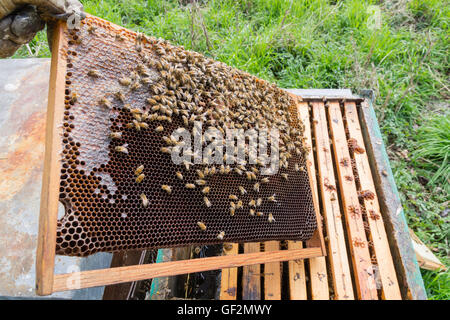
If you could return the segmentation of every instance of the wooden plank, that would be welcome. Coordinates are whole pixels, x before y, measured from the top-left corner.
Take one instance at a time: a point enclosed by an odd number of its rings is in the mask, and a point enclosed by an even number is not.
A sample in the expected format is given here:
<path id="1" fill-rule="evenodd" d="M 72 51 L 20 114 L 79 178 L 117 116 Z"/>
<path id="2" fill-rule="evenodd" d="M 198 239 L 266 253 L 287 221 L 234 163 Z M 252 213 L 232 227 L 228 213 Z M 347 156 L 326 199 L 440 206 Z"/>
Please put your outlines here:
<path id="1" fill-rule="evenodd" d="M 331 190 L 336 184 L 334 175 L 333 162 L 330 150 L 327 121 L 323 102 L 312 102 L 313 116 L 313 125 L 316 142 L 316 150 L 318 166 L 320 192 L 322 199 L 323 211 L 328 240 L 327 244 L 328 254 L 331 269 L 332 281 L 334 293 L 336 299 L 354 299 L 350 269 L 348 259 L 343 226 L 336 190 Z"/>
<path id="2" fill-rule="evenodd" d="M 367 99 L 362 102 L 359 114 L 362 131 L 366 146 L 369 160 L 383 217 L 393 259 L 396 270 L 402 296 L 404 298 L 425 300 L 427 297 L 418 263 L 414 251 L 411 240 L 407 223 L 387 154 L 370 96 L 370 92 L 365 92 Z"/>
<path id="3" fill-rule="evenodd" d="M 242 286 L 242 300 L 261 300 L 260 271 L 260 265 L 252 265 L 243 267 Z M 244 254 L 254 254 L 260 252 L 260 243 L 244 243 Z"/>
<path id="4" fill-rule="evenodd" d="M 238 268 L 229 268 L 221 270 L 221 282 L 219 298 L 221 300 L 236 300 L 237 292 L 237 284 Z M 229 249 L 224 247 L 223 251 L 225 256 L 237 255 L 239 246 L 237 243 L 231 243 L 228 245 L 232 246 Z"/>
<path id="5" fill-rule="evenodd" d="M 36 257 L 36 291 L 38 295 L 48 295 L 52 293 L 54 272 L 56 240 L 57 218 L 59 199 L 60 159 L 61 155 L 60 124 L 63 117 L 63 113 L 65 96 L 66 50 L 67 45 L 64 41 L 63 33 L 65 29 L 65 24 L 58 22 L 54 32 L 54 36 L 52 40 L 52 45 L 54 52 L 52 56 L 49 89 L 46 128 L 46 137 L 44 167 L 40 208 L 38 241 Z"/>
<path id="6" fill-rule="evenodd" d="M 368 243 L 365 232 L 355 181 L 352 168 L 344 126 L 341 112 L 339 102 L 334 101 L 329 103 L 328 111 L 330 128 L 332 133 L 334 156 L 338 174 L 340 190 L 347 229 L 349 245 L 352 254 L 353 272 L 355 279 L 359 299 L 378 299 L 373 266 L 372 266 Z"/>
<path id="7" fill-rule="evenodd" d="M 281 300 L 281 264 L 278 262 L 271 263 L 266 263 L 264 266 L 264 286 L 265 300 Z M 264 243 L 265 252 L 276 251 L 280 249 L 280 243 L 277 241 L 268 241 Z"/>
<path id="8" fill-rule="evenodd" d="M 307 248 L 289 251 L 283 250 L 268 252 L 256 252 L 245 254 L 241 254 L 234 256 L 223 256 L 194 259 L 187 261 L 173 261 L 155 264 L 149 264 L 133 266 L 77 272 L 68 274 L 57 274 L 54 278 L 53 292 L 60 291 L 71 290 L 70 281 L 76 279 L 79 284 L 79 288 L 86 288 L 154 278 L 198 272 L 243 266 L 255 265 L 263 263 L 286 261 L 293 259 L 304 259 L 310 257 L 316 257 L 322 254 L 321 248 Z M 259 271 L 254 275 L 260 276 Z"/>
<path id="9" fill-rule="evenodd" d="M 288 262 L 289 280 L 289 291 L 291 300 L 307 300 L 307 295 L 306 278 L 304 260 L 296 260 Z M 301 241 L 288 241 L 288 249 L 290 250 L 303 248 L 303 245 Z"/>
<path id="10" fill-rule="evenodd" d="M 327 277 L 326 261 L 325 257 L 319 257 L 309 259 L 309 264 L 311 291 L 311 298 L 314 300 L 329 300 L 328 275 Z M 305 127 L 304 134 L 306 138 L 306 146 L 310 151 L 307 156 L 307 164 L 312 173 L 310 177 L 311 177 L 312 190 L 315 195 L 316 199 L 318 199 L 318 194 L 316 172 L 313 150 L 311 127 L 310 122 L 309 107 L 306 102 L 300 102 L 298 105 L 298 114 Z M 300 297 L 306 297 L 306 286 L 305 288 L 305 294 L 301 293 Z M 323 218 L 321 214 L 321 219 L 320 224 L 323 225 Z M 291 300 L 292 298 L 292 289 L 291 291 Z"/>
<path id="11" fill-rule="evenodd" d="M 420 268 L 432 271 L 447 271 L 447 268 L 445 266 L 432 252 L 420 239 L 410 228 L 410 234 L 412 241 L 414 249 Z"/>
<path id="12" fill-rule="evenodd" d="M 390 300 L 397 300 L 401 299 L 401 295 L 398 283 L 395 269 L 390 250 L 384 225 L 384 221 L 380 212 L 378 201 L 369 163 L 366 152 L 362 153 L 354 152 L 353 158 L 355 159 L 356 169 L 358 173 L 360 184 L 360 191 L 365 190 L 373 191 L 374 199 L 364 199 L 364 204 L 371 235 L 371 240 L 373 243 L 378 267 L 378 271 L 382 285 L 382 290 L 384 298 Z M 355 139 L 358 145 L 366 150 L 359 122 L 356 106 L 355 102 L 347 102 L 344 109 L 349 133 L 349 137 Z"/>
<path id="13" fill-rule="evenodd" d="M 128 282 L 114 285 L 106 286 L 105 287 L 103 295 L 103 300 L 128 300 L 132 297 L 136 284 L 135 282 Z M 146 254 L 146 250 L 140 251 L 135 250 L 133 251 L 123 251 L 114 253 L 110 266 L 111 268 L 134 265 L 143 263 Z"/>

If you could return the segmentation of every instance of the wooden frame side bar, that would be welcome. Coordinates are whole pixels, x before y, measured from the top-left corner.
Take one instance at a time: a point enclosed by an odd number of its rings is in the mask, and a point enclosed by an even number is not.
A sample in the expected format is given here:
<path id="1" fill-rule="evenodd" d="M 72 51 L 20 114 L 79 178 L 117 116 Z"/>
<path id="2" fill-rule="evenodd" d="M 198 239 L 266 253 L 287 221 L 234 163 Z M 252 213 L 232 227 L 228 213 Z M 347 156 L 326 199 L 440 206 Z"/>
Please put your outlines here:
<path id="1" fill-rule="evenodd" d="M 336 184 L 332 157 L 330 152 L 325 152 L 325 150 L 330 150 L 329 136 L 328 131 L 326 113 L 323 102 L 312 102 L 314 133 L 316 140 L 316 150 L 318 166 L 320 192 L 322 197 L 324 219 L 327 232 L 328 241 L 327 245 L 329 252 L 328 256 L 330 264 L 332 281 L 335 297 L 335 299 L 339 299 L 354 300 L 352 277 L 350 272 L 349 259 L 345 239 L 342 215 L 339 205 L 337 191 L 332 189 Z"/>
<path id="2" fill-rule="evenodd" d="M 237 294 L 237 286 L 238 268 L 227 268 L 221 270 L 221 284 L 219 296 L 219 300 L 236 300 Z M 232 243 L 229 250 L 223 249 L 225 256 L 230 256 L 238 254 L 239 245 L 236 243 Z"/>
<path id="3" fill-rule="evenodd" d="M 383 298 L 390 300 L 401 300 L 401 295 L 394 266 L 384 225 L 384 221 L 381 215 L 375 188 L 366 152 L 362 153 L 358 153 L 354 152 L 355 165 L 359 178 L 360 191 L 368 190 L 374 193 L 374 199 L 364 199 L 364 204 L 370 231 L 370 239 L 373 243 L 379 274 L 381 279 Z M 345 115 L 349 136 L 357 141 L 358 146 L 364 146 L 364 150 L 367 149 L 364 143 L 359 122 L 356 106 L 355 102 L 346 102 L 344 108 Z"/>
<path id="4" fill-rule="evenodd" d="M 261 292 L 260 275 L 261 265 L 250 265 L 248 266 L 244 266 L 242 270 L 242 300 L 261 300 Z M 244 243 L 244 253 L 247 254 L 260 253 L 260 243 L 259 242 L 255 243 Z"/>
<path id="5" fill-rule="evenodd" d="M 329 103 L 328 112 L 330 126 L 332 135 L 334 155 L 339 181 L 340 190 L 347 227 L 348 239 L 350 250 L 352 254 L 352 261 L 354 269 L 354 274 L 358 296 L 364 300 L 377 300 L 378 298 L 374 271 L 369 250 L 369 246 L 366 235 L 355 180 L 353 173 L 347 141 L 339 102 L 333 101 Z M 348 165 L 341 165 L 347 161 Z"/>
<path id="6" fill-rule="evenodd" d="M 313 258 L 309 260 L 309 269 L 311 289 L 311 298 L 314 300 L 329 300 L 329 293 L 327 269 L 325 257 L 319 257 L 317 258 Z M 306 139 L 305 144 L 305 148 L 309 149 L 306 161 L 310 171 L 312 172 L 311 179 L 312 187 L 312 191 L 315 195 L 316 199 L 319 199 L 315 164 L 312 137 L 310 117 L 309 113 L 310 109 L 307 102 L 300 102 L 298 106 L 298 114 L 305 127 L 304 132 Z M 321 213 L 319 223 L 322 230 L 323 230 L 323 218 Z M 323 238 L 323 231 L 321 231 L 322 235 Z M 320 207 L 318 209 L 320 213 Z"/>
<path id="7" fill-rule="evenodd" d="M 265 300 L 281 300 L 281 267 L 280 262 L 274 262 L 270 263 L 266 263 L 264 266 L 264 290 Z M 264 243 L 264 252 L 276 251 L 280 249 L 280 241 L 268 241 Z"/>
<path id="8" fill-rule="evenodd" d="M 159 277 L 178 275 L 220 269 L 229 268 L 275 262 L 286 261 L 294 259 L 303 259 L 311 257 L 317 257 L 322 255 L 322 250 L 319 248 L 307 248 L 295 250 L 282 250 L 266 252 L 259 252 L 229 256 L 223 256 L 193 259 L 188 262 L 184 260 L 142 265 L 95 270 L 55 275 L 53 285 L 53 292 L 81 289 L 85 288 L 115 284 L 125 282 L 136 281 Z"/>
<path id="9" fill-rule="evenodd" d="M 36 291 L 38 295 L 47 295 L 51 294 L 53 289 L 57 223 L 57 219 L 59 199 L 59 191 L 61 138 L 59 133 L 60 129 L 58 126 L 61 121 L 63 114 L 65 95 L 65 83 L 66 65 L 65 56 L 67 55 L 63 32 L 65 31 L 65 24 L 58 22 L 52 41 L 52 47 L 54 51 L 52 56 L 49 89 L 46 128 L 45 157 L 40 208 L 38 241 L 36 257 Z"/>

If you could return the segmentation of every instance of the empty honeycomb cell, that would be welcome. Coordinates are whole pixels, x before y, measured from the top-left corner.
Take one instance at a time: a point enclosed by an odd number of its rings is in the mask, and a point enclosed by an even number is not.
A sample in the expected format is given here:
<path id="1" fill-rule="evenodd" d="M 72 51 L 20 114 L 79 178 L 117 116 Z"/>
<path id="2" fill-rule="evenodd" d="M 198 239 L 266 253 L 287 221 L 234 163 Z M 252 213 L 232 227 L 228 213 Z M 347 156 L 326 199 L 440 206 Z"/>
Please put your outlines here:
<path id="1" fill-rule="evenodd" d="M 94 253 L 207 244 L 275 240 L 308 240 L 316 228 L 316 220 L 307 172 L 294 170 L 295 165 L 305 166 L 305 150 L 293 142 L 303 139 L 303 128 L 298 119 L 295 103 L 288 94 L 271 84 L 238 70 L 162 41 L 117 28 L 97 18 L 86 17 L 80 29 L 67 31 L 65 109 L 61 125 L 61 144 L 60 199 L 66 210 L 65 215 L 58 221 L 56 254 L 86 256 Z M 258 169 L 254 179 L 248 180 L 245 173 L 239 176 L 233 163 L 228 173 L 221 173 L 220 165 L 193 164 L 189 168 L 171 163 L 170 154 L 162 153 L 160 148 L 168 146 L 162 138 L 182 127 L 192 132 L 195 117 L 203 121 L 202 134 L 210 125 L 218 128 L 239 127 L 245 129 L 274 126 L 281 131 L 281 164 L 287 161 L 288 167 L 269 177 L 269 183 L 264 183 Z M 203 177 L 210 190 L 207 196 L 211 206 L 205 206 L 203 186 L 188 190 L 185 183 L 194 183 L 199 179 L 197 171 L 207 169 L 216 172 Z M 230 194 L 236 194 L 243 205 L 230 216 Z M 250 216 L 248 202 L 262 198 L 260 206 L 254 209 L 263 216 Z M 145 177 L 140 183 L 136 182 L 135 169 L 143 165 Z M 121 132 L 120 139 L 110 139 L 110 132 Z M 148 206 L 142 206 L 141 193 L 148 197 Z M 246 165 L 244 172 L 251 172 L 259 165 Z M 204 221 L 207 231 L 200 231 L 197 221 Z M 216 239 L 221 230 L 225 232 L 224 240 Z M 276 220 L 272 223 L 267 222 L 270 212 Z M 163 184 L 170 186 L 170 193 L 162 189 Z M 178 171 L 182 173 L 183 181 L 175 176 Z M 255 182 L 260 183 L 259 192 L 254 189 Z M 275 195 L 276 203 L 266 200 Z M 141 110 L 136 117 L 132 108 Z M 239 186 L 246 190 L 245 194 L 240 193 Z M 156 131 L 156 127 L 163 127 L 163 132 Z M 131 79 L 122 84 L 119 79 Z M 282 178 L 288 173 L 288 182 Z"/>

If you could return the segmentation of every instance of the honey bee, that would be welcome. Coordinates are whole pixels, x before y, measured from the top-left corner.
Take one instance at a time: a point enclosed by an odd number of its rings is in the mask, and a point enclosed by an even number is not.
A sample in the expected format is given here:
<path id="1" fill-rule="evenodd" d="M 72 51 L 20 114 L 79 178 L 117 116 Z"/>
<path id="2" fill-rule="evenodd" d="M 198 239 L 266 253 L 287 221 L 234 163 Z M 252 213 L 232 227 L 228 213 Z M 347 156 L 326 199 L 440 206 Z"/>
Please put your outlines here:
<path id="1" fill-rule="evenodd" d="M 219 173 L 221 174 L 225 174 L 225 166 L 222 164 L 219 169 Z"/>
<path id="2" fill-rule="evenodd" d="M 168 194 L 171 194 L 172 190 L 172 188 L 168 185 L 163 185 L 161 186 L 162 190 L 166 191 Z"/>
<path id="3" fill-rule="evenodd" d="M 115 151 L 123 153 L 128 154 L 128 149 L 124 146 L 116 146 L 115 149 Z"/>
<path id="4" fill-rule="evenodd" d="M 134 91 L 140 88 L 141 86 L 141 84 L 139 82 L 135 82 L 131 85 L 130 89 Z"/>
<path id="5" fill-rule="evenodd" d="M 117 99 L 118 99 L 122 102 L 126 101 L 125 100 L 125 96 L 122 92 L 118 91 L 115 95 Z"/>
<path id="6" fill-rule="evenodd" d="M 87 30 L 90 34 L 94 34 L 97 28 L 94 26 L 90 25 L 87 29 Z"/>
<path id="7" fill-rule="evenodd" d="M 225 172 L 223 173 L 228 174 L 231 172 L 231 169 L 229 165 L 228 164 L 225 168 Z"/>
<path id="8" fill-rule="evenodd" d="M 202 179 L 198 179 L 197 181 L 196 179 L 196 184 L 200 186 L 202 186 L 206 184 L 206 181 Z"/>
<path id="9" fill-rule="evenodd" d="M 277 202 L 275 198 L 275 194 L 274 194 L 266 199 L 270 202 Z"/>
<path id="10" fill-rule="evenodd" d="M 88 75 L 91 77 L 96 78 L 100 77 L 100 74 L 98 70 L 93 69 L 88 71 Z"/>
<path id="11" fill-rule="evenodd" d="M 286 180 L 288 180 L 288 174 L 284 173 L 282 173 L 281 176 Z"/>
<path id="12" fill-rule="evenodd" d="M 140 196 L 140 199 L 141 197 L 143 207 L 145 208 L 147 207 L 149 202 L 148 199 L 144 193 L 143 192 Z"/>
<path id="13" fill-rule="evenodd" d="M 243 195 L 247 193 L 247 192 L 243 186 L 239 186 L 238 188 L 241 194 Z"/>
<path id="14" fill-rule="evenodd" d="M 122 137 L 122 133 L 120 132 L 111 132 L 110 134 L 110 138 L 113 139 L 121 139 Z"/>
<path id="15" fill-rule="evenodd" d="M 210 175 L 214 175 L 216 172 L 216 167 L 214 166 L 212 166 L 209 173 Z"/>
<path id="16" fill-rule="evenodd" d="M 133 113 L 133 117 L 138 121 L 140 121 L 138 122 L 142 121 L 142 116 L 138 113 Z"/>
<path id="17" fill-rule="evenodd" d="M 211 207 L 212 204 L 211 203 L 207 197 L 203 197 L 205 198 L 203 199 L 205 204 L 208 208 Z"/>
<path id="18" fill-rule="evenodd" d="M 235 215 L 235 212 L 236 208 L 234 207 L 230 207 L 230 215 L 233 216 Z"/>
<path id="19" fill-rule="evenodd" d="M 275 221 L 274 217 L 273 217 L 272 213 L 269 213 L 268 218 L 268 222 L 271 223 Z"/>
<path id="20" fill-rule="evenodd" d="M 264 178 L 260 181 L 263 183 L 269 183 L 269 178 L 265 177 L 267 178 Z"/>
<path id="21" fill-rule="evenodd" d="M 230 194 L 229 197 L 230 200 L 238 200 L 238 197 L 236 195 Z"/>
<path id="22" fill-rule="evenodd" d="M 179 180 L 183 180 L 183 174 L 182 176 L 181 172 L 176 172 L 176 176 Z"/>
<path id="23" fill-rule="evenodd" d="M 188 161 L 184 160 L 183 163 L 187 171 L 188 169 L 189 171 L 191 164 L 192 166 L 192 163 Z"/>
<path id="24" fill-rule="evenodd" d="M 140 128 L 147 129 L 149 128 L 148 124 L 145 122 L 140 122 L 139 124 Z"/>
<path id="25" fill-rule="evenodd" d="M 262 212 L 258 212 L 257 211 L 256 216 L 262 216 L 265 214 Z"/>
<path id="26" fill-rule="evenodd" d="M 189 189 L 194 189 L 195 188 L 195 184 L 189 183 L 184 186 Z"/>
<path id="27" fill-rule="evenodd" d="M 202 189 L 202 193 L 204 194 L 208 194 L 210 191 L 210 187 L 208 186 L 209 187 L 205 187 Z"/>
<path id="28" fill-rule="evenodd" d="M 260 184 L 259 183 L 255 183 L 253 187 L 253 188 L 255 192 L 259 192 L 260 190 Z"/>
<path id="29" fill-rule="evenodd" d="M 236 205 L 236 209 L 242 209 L 243 208 L 243 204 L 242 200 L 239 200 Z"/>
<path id="30" fill-rule="evenodd" d="M 133 108 L 131 110 L 130 108 L 130 112 L 134 115 L 135 114 L 141 114 L 142 112 L 142 110 L 138 108 Z"/>
<path id="31" fill-rule="evenodd" d="M 246 174 L 247 178 L 249 181 L 252 180 L 252 172 L 248 172 L 247 170 Z"/>
<path id="32" fill-rule="evenodd" d="M 255 210 L 254 209 L 250 209 L 249 213 L 251 216 L 255 216 Z"/>
<path id="33" fill-rule="evenodd" d="M 131 121 L 133 122 L 133 124 L 137 131 L 140 131 L 141 128 L 139 122 L 136 120 Z"/>
<path id="34" fill-rule="evenodd" d="M 259 170 L 257 168 L 253 167 L 250 169 L 256 174 L 260 173 L 259 172 Z"/>
<path id="35" fill-rule="evenodd" d="M 161 152 L 169 154 L 171 153 L 171 149 L 167 147 L 161 147 L 160 150 Z"/>
<path id="36" fill-rule="evenodd" d="M 234 170 L 237 174 L 242 175 L 242 170 L 238 169 L 240 168 L 235 168 Z"/>
<path id="37" fill-rule="evenodd" d="M 256 207 L 256 202 L 253 198 L 252 201 L 251 199 L 248 205 L 254 207 Z"/>
<path id="38" fill-rule="evenodd" d="M 144 166 L 142 165 L 138 167 L 135 171 L 135 175 L 138 176 L 143 172 L 144 168 Z"/>
<path id="39" fill-rule="evenodd" d="M 78 93 L 74 92 L 72 94 L 71 101 L 70 99 L 71 103 L 73 103 L 77 102 L 79 97 Z"/>
<path id="40" fill-rule="evenodd" d="M 199 176 L 200 179 L 204 179 L 205 177 L 204 173 L 200 170 L 197 169 L 196 171 L 198 176 Z"/>
<path id="41" fill-rule="evenodd" d="M 117 41 L 121 41 L 121 42 L 125 40 L 125 37 L 119 34 L 116 34 L 115 38 Z"/>
<path id="42" fill-rule="evenodd" d="M 166 136 L 163 136 L 163 140 L 169 145 L 175 145 L 176 143 L 177 142 L 173 140 L 173 139 Z"/>
<path id="43" fill-rule="evenodd" d="M 198 223 L 197 221 L 197 224 L 202 231 L 206 231 L 207 227 L 206 227 L 205 223 L 199 221 Z"/>
<path id="44" fill-rule="evenodd" d="M 161 125 L 155 128 L 156 133 L 157 132 L 162 132 L 164 129 L 165 128 Z"/>
<path id="45" fill-rule="evenodd" d="M 131 83 L 132 82 L 130 78 L 126 77 L 122 78 L 119 81 L 119 83 L 123 86 L 129 86 Z"/>
<path id="46" fill-rule="evenodd" d="M 256 202 L 256 206 L 258 207 L 261 206 L 263 200 L 261 199 L 263 198 L 258 198 Z"/>
<path id="47" fill-rule="evenodd" d="M 136 178 L 136 182 L 139 183 L 141 183 L 144 179 L 145 178 L 145 174 L 141 174 Z"/>
<path id="48" fill-rule="evenodd" d="M 221 232 L 217 235 L 217 239 L 222 240 L 224 239 L 225 233 L 223 230 L 222 232 Z"/>
<path id="49" fill-rule="evenodd" d="M 101 104 L 109 108 L 112 108 L 112 106 L 111 102 L 107 99 L 103 97 L 100 101 Z"/>

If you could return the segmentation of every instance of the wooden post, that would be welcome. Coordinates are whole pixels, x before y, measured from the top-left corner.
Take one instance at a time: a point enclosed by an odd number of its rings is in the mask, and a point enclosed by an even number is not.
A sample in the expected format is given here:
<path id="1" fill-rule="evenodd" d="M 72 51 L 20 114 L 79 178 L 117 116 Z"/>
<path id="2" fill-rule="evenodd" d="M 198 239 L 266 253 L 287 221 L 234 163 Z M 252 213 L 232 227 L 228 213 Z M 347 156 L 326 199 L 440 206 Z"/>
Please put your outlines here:
<path id="1" fill-rule="evenodd" d="M 38 243 L 36 258 L 36 290 L 38 295 L 47 295 L 52 294 L 53 290 L 57 221 L 59 198 L 60 167 L 61 147 L 62 146 L 59 126 L 61 122 L 64 108 L 65 92 L 65 83 L 66 65 L 65 58 L 67 54 L 63 39 L 65 30 L 65 24 L 58 22 L 52 41 L 53 54 L 51 64 L 50 82 L 47 113 L 46 132 L 45 157 L 40 209 Z"/>

